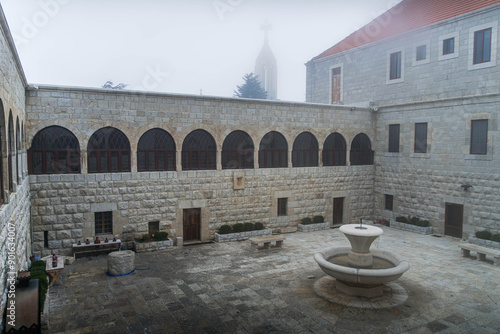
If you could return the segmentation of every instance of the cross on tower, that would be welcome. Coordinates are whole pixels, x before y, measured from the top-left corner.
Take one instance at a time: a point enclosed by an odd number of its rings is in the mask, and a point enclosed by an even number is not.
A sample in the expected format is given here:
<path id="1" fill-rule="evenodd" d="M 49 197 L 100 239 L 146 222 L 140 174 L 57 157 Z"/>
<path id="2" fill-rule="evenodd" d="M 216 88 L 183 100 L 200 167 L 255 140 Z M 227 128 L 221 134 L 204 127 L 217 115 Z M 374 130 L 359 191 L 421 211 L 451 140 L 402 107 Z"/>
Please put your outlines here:
<path id="1" fill-rule="evenodd" d="M 268 38 L 268 35 L 269 31 L 273 30 L 272 29 L 272 25 L 267 22 L 267 19 L 264 24 L 261 27 L 262 31 L 263 30 L 265 34 L 265 40 L 269 39 Z"/>

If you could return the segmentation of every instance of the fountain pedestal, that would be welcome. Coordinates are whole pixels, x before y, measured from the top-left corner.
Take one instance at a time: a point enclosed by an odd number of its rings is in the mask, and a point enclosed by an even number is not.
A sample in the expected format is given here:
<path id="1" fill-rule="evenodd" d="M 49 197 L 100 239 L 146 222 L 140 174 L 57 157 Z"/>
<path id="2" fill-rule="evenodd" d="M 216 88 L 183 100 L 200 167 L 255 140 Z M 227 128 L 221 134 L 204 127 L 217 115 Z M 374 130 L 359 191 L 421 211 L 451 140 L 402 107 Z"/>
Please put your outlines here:
<path id="1" fill-rule="evenodd" d="M 351 249 L 348 254 L 349 261 L 348 262 L 350 266 L 357 268 L 370 268 L 373 263 L 373 257 L 369 250 L 371 245 L 376 238 L 383 234 L 383 230 L 377 227 L 368 225 L 367 226 L 348 224 L 340 227 L 339 229 L 348 239 L 351 244 Z"/>

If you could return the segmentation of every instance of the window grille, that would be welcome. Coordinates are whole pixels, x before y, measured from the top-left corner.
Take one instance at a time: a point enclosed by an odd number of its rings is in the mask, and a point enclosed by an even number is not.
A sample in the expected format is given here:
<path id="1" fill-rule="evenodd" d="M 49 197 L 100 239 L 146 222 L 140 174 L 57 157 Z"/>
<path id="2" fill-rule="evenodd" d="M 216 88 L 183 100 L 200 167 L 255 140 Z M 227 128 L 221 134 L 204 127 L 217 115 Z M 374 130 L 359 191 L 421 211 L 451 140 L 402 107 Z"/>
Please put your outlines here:
<path id="1" fill-rule="evenodd" d="M 106 127 L 95 132 L 90 139 L 88 145 L 88 169 L 89 173 L 97 173 L 130 172 L 130 144 L 128 138 L 120 130 L 110 127 Z"/>
<path id="2" fill-rule="evenodd" d="M 254 169 L 254 145 L 250 136 L 245 132 L 239 130 L 230 133 L 226 138 L 223 144 L 222 151 L 222 169 Z"/>
<path id="3" fill-rule="evenodd" d="M 288 167 L 288 146 L 286 140 L 283 135 L 277 132 L 273 131 L 266 134 L 263 138 L 260 143 L 259 150 L 259 168 L 273 168 Z"/>
<path id="4" fill-rule="evenodd" d="M 366 134 L 361 133 L 356 136 L 353 140 L 351 146 L 350 156 L 351 160 L 351 165 L 372 165 L 374 158 L 374 153 L 371 149 L 371 144 L 370 140 Z"/>
<path id="5" fill-rule="evenodd" d="M 176 152 L 175 143 L 171 135 L 167 132 L 161 129 L 156 128 L 148 131 L 140 138 L 138 145 L 138 172 L 149 171 L 176 171 Z"/>
<path id="6" fill-rule="evenodd" d="M 182 170 L 216 170 L 216 143 L 212 136 L 206 130 L 195 130 L 188 135 L 183 142 L 182 153 Z"/>
<path id="7" fill-rule="evenodd" d="M 293 146 L 292 157 L 292 167 L 311 167 L 318 166 L 318 154 L 319 148 L 317 140 L 312 134 L 308 132 L 304 132 L 299 135 L 294 142 Z"/>
<path id="8" fill-rule="evenodd" d="M 346 142 L 342 135 L 336 132 L 329 135 L 325 141 L 323 149 L 323 166 L 346 166 Z"/>

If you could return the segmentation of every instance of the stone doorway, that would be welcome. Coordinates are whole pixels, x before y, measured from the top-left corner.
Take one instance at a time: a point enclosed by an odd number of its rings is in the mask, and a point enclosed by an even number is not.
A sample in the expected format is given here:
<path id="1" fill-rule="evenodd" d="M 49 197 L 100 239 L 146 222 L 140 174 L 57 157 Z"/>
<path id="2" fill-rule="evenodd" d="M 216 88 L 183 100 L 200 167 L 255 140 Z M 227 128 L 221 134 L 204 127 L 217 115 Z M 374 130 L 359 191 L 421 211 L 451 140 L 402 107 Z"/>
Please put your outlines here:
<path id="1" fill-rule="evenodd" d="M 339 225 L 343 224 L 344 199 L 345 198 L 342 197 L 338 198 L 334 198 L 333 209 L 333 220 L 332 224 L 335 225 Z"/>
<path id="2" fill-rule="evenodd" d="M 445 225 L 444 234 L 450 236 L 460 238 L 462 237 L 463 221 L 463 205 L 450 203 L 446 203 L 445 212 Z"/>
<path id="3" fill-rule="evenodd" d="M 198 208 L 194 209 L 183 209 L 183 236 L 184 242 L 200 241 L 201 240 L 200 236 L 201 232 L 201 209 Z"/>

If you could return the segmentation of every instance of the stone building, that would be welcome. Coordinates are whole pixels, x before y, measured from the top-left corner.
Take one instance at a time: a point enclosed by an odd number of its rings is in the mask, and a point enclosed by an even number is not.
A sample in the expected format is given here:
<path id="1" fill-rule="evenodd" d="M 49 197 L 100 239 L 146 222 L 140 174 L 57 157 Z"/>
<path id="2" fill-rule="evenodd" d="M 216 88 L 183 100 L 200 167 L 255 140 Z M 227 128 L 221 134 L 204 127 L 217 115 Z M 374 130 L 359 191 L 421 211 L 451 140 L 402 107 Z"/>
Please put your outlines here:
<path id="1" fill-rule="evenodd" d="M 270 24 L 265 23 L 262 27 L 262 29 L 265 33 L 265 37 L 263 46 L 256 60 L 254 73 L 258 78 L 262 85 L 262 87 L 267 93 L 267 100 L 277 100 L 277 61 L 275 56 L 270 47 L 268 37 L 268 33 L 271 28 Z"/>
<path id="2" fill-rule="evenodd" d="M 98 235 L 122 237 L 129 248 L 133 240 L 152 229 L 158 229 L 189 242 L 209 241 L 222 224 L 261 222 L 276 232 L 293 232 L 301 218 L 320 214 L 333 224 L 353 222 L 361 218 L 393 218 L 399 215 L 410 215 L 429 220 L 437 232 L 464 238 L 480 228 L 500 233 L 500 182 L 498 121 L 500 102 L 498 51 L 499 1 L 480 0 L 459 5 L 452 1 L 406 0 L 307 64 L 307 103 L 254 100 L 84 88 L 28 85 L 4 16 L 0 9 L 0 60 L 0 172 L 1 271 L 0 290 L 8 289 L 7 276 L 29 266 L 29 255 L 71 254 L 71 243 Z M 5 306 L 5 294 L 1 294 L 1 312 Z"/>
<path id="3" fill-rule="evenodd" d="M 494 233 L 500 233 L 500 158 L 499 154 L 500 74 L 498 33 L 500 13 L 499 0 L 482 0 L 469 2 L 421 0 L 405 0 L 307 63 L 307 102 L 339 105 L 345 104 L 372 108 L 375 120 L 375 136 L 373 140 L 375 153 L 373 217 L 393 218 L 399 215 L 410 215 L 430 220 L 436 232 L 458 237 L 465 237 L 477 230 L 487 229 Z"/>

